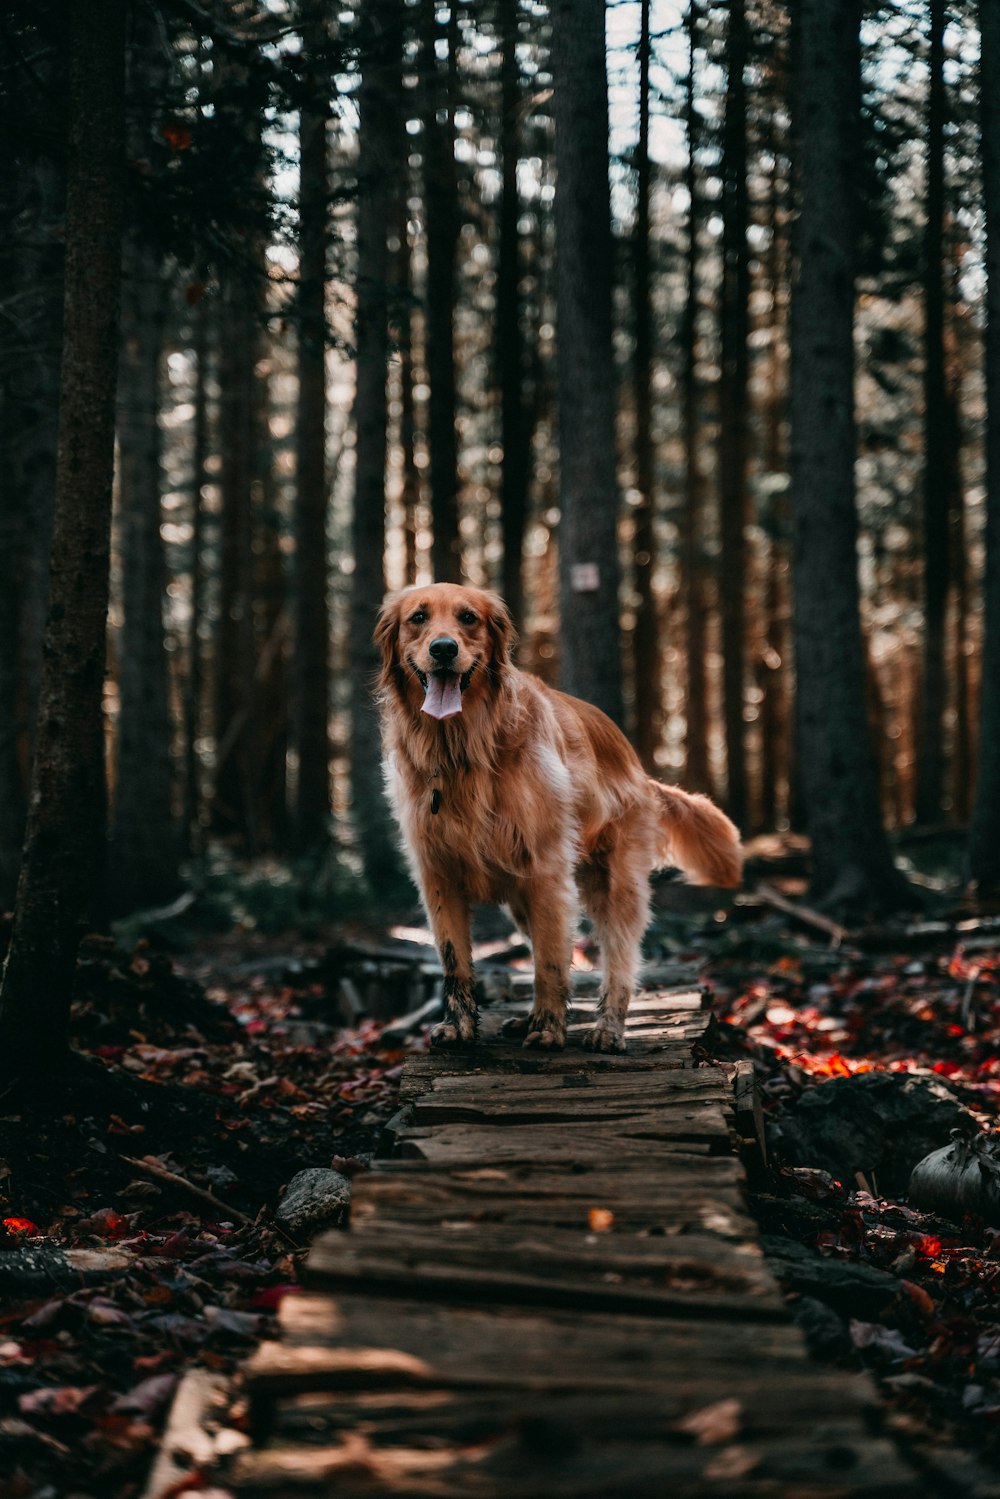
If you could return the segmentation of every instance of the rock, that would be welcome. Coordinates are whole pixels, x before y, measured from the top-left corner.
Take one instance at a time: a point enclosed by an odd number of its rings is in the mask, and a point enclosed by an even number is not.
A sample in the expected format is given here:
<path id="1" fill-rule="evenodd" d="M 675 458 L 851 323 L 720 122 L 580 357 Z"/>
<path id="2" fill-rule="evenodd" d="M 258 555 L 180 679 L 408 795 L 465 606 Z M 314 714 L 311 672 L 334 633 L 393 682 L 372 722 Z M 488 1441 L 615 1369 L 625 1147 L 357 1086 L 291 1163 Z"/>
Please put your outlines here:
<path id="1" fill-rule="evenodd" d="M 824 1168 L 850 1188 L 854 1188 L 856 1171 L 875 1181 L 879 1194 L 892 1195 L 905 1193 L 912 1168 L 932 1150 L 947 1143 L 953 1129 L 974 1134 L 976 1122 L 944 1085 L 935 1080 L 910 1077 L 901 1073 L 873 1072 L 831 1080 L 807 1091 L 768 1132 L 768 1145 L 785 1164 Z"/>
<path id="2" fill-rule="evenodd" d="M 297 1173 L 289 1183 L 276 1210 L 276 1219 L 295 1237 L 301 1239 L 342 1221 L 350 1202 L 351 1184 L 347 1177 L 332 1169 L 308 1168 Z"/>
<path id="3" fill-rule="evenodd" d="M 908 1194 L 911 1203 L 923 1210 L 938 1213 L 952 1220 L 959 1220 L 966 1216 L 982 1217 L 990 1224 L 1000 1224 L 1000 1142 L 995 1134 L 983 1132 L 970 1139 L 960 1138 L 928 1155 L 915 1166 L 910 1179 Z"/>

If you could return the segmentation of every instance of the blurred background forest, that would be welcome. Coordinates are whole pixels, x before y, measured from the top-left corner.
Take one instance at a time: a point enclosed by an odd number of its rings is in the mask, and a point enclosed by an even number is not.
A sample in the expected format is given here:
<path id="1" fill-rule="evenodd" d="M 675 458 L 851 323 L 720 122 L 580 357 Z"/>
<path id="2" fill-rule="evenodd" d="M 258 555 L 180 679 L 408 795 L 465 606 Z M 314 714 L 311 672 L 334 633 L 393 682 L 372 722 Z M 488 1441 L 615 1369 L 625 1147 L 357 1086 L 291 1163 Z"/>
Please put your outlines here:
<path id="1" fill-rule="evenodd" d="M 978 8 L 965 0 L 134 0 L 127 13 L 120 340 L 108 667 L 104 685 L 108 910 L 113 914 L 172 900 L 183 872 L 221 851 L 322 873 L 332 901 L 366 877 L 383 894 L 394 878 L 371 701 L 374 615 L 384 592 L 416 581 L 465 579 L 501 591 L 521 634 L 519 664 L 602 704 L 663 778 L 714 794 L 745 831 L 803 829 L 827 837 L 835 865 L 853 864 L 848 895 L 888 890 L 876 858 L 885 828 L 964 826 L 973 818 L 967 874 L 985 888 L 1000 876 L 1000 723 L 983 692 L 987 515 L 1000 504 L 1000 468 L 989 479 L 988 173 L 998 171 L 989 87 L 981 89 Z M 11 0 L 3 8 L 0 125 L 0 904 L 11 907 L 31 781 L 54 509 L 66 232 L 69 0 Z M 838 724 L 859 757 L 820 772 Z M 984 0 L 982 51 L 999 50 L 995 5 Z M 838 775 L 863 788 L 858 815 L 848 814 Z M 839 260 L 824 283 L 824 254 L 835 239 Z"/>

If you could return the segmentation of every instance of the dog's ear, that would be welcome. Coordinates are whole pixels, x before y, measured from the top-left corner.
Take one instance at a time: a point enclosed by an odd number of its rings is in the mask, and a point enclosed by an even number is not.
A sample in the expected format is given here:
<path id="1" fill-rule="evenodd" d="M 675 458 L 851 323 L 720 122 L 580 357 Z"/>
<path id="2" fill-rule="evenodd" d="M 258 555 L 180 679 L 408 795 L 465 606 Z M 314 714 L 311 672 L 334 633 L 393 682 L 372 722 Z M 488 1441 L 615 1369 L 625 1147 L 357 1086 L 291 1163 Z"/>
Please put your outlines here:
<path id="1" fill-rule="evenodd" d="M 510 664 L 517 637 L 509 611 L 503 601 L 497 595 L 489 595 L 485 618 L 492 645 L 491 666 L 496 670 L 501 670 Z"/>
<path id="2" fill-rule="evenodd" d="M 373 635 L 373 640 L 381 655 L 381 663 L 378 684 L 381 689 L 386 689 L 394 683 L 399 667 L 397 647 L 400 626 L 400 612 L 398 599 L 390 595 L 382 604 Z"/>

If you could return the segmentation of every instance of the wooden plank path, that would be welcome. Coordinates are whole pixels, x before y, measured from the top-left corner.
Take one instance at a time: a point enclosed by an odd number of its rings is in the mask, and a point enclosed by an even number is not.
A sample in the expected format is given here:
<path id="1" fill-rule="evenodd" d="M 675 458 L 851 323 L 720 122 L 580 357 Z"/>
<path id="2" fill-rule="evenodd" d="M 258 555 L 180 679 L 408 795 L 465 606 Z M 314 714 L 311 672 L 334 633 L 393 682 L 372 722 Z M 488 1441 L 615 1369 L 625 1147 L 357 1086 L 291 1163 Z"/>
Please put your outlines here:
<path id="1" fill-rule="evenodd" d="M 424 1496 L 428 1499 L 563 1499 L 597 1496 L 741 1499 L 846 1499 L 917 1495 L 914 1476 L 878 1429 L 876 1396 L 866 1378 L 812 1365 L 763 1258 L 744 1201 L 744 1172 L 733 1147 L 738 1123 L 730 1070 L 706 1062 L 713 1024 L 697 990 L 642 996 L 630 1017 L 625 1056 L 591 1055 L 578 1042 L 594 1002 L 577 1001 L 567 1051 L 550 1057 L 504 1041 L 500 1025 L 526 1005 L 495 1006 L 485 1014 L 481 1045 L 469 1053 L 431 1053 L 407 1064 L 389 1156 L 355 1181 L 350 1228 L 320 1237 L 307 1260 L 307 1291 L 282 1302 L 280 1339 L 263 1345 L 246 1367 L 254 1446 L 238 1459 L 231 1483 L 240 1496 Z"/>

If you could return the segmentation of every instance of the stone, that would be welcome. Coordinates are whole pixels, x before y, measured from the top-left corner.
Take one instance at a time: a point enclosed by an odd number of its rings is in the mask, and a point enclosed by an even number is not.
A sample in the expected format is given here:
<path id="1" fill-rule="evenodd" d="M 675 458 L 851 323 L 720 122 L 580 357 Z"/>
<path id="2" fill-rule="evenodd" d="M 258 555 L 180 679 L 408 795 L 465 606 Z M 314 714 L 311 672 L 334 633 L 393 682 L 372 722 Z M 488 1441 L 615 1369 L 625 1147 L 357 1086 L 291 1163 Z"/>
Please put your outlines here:
<path id="1" fill-rule="evenodd" d="M 321 1229 L 333 1226 L 342 1221 L 350 1203 L 351 1185 L 349 1178 L 334 1170 L 323 1168 L 307 1168 L 297 1173 L 288 1184 L 276 1210 L 276 1219 L 290 1234 L 299 1239 L 311 1236 Z"/>

